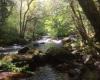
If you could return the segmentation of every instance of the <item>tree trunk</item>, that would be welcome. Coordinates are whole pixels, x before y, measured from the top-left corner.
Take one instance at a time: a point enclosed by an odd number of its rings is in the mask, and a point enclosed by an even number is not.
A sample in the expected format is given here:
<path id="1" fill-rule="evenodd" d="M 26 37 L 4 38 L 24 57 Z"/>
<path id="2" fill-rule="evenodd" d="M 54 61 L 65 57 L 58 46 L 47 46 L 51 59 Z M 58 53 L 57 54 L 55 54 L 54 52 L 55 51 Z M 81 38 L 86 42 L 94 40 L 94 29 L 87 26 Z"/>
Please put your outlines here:
<path id="1" fill-rule="evenodd" d="M 22 37 L 22 0 L 21 0 L 20 5 L 20 37 Z"/>
<path id="2" fill-rule="evenodd" d="M 78 0 L 80 5 L 81 5 L 82 8 L 85 13 L 85 14 L 93 27 L 95 32 L 95 38 L 98 39 L 96 40 L 100 42 L 100 15 L 93 0 Z"/>
<path id="3" fill-rule="evenodd" d="M 100 0 L 98 0 L 98 1 L 100 5 Z"/>
<path id="4" fill-rule="evenodd" d="M 81 14 L 80 15 L 80 11 L 79 10 L 77 15 L 75 8 L 74 7 L 74 2 L 72 0 L 70 3 L 71 10 L 72 8 L 72 14 L 73 12 L 72 16 L 74 23 L 78 31 L 82 38 L 82 42 L 83 40 L 84 44 L 87 44 L 89 39 L 89 37 L 88 36 L 85 28 L 84 25 Z"/>
<path id="5" fill-rule="evenodd" d="M 26 27 L 27 23 L 27 14 L 30 8 L 31 3 L 35 0 L 31 0 L 28 4 L 27 2 L 27 9 L 24 14 L 23 19 L 21 23 L 21 37 L 24 38 L 25 36 Z M 21 14 L 22 14 L 22 13 L 21 12 Z"/>

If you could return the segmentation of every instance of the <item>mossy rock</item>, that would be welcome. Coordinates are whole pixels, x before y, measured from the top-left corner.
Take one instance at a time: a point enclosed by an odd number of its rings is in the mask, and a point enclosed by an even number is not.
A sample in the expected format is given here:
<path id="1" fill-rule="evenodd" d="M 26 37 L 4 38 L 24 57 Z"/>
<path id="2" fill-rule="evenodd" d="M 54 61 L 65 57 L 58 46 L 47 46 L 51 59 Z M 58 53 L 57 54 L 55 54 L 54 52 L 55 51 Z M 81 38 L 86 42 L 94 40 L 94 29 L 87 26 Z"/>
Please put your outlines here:
<path id="1" fill-rule="evenodd" d="M 11 54 L 13 55 L 4 55 L 1 60 L 5 62 L 9 62 L 13 61 L 13 60 L 18 58 L 17 55 L 13 54 L 15 55 Z"/>
<path id="2" fill-rule="evenodd" d="M 46 59 L 48 63 L 55 66 L 61 64 L 66 63 L 70 63 L 71 60 L 72 62 L 75 58 L 75 55 L 71 54 L 72 53 L 68 50 L 62 47 L 63 48 L 57 48 L 56 47 L 48 49 L 46 56 Z"/>
<path id="3" fill-rule="evenodd" d="M 38 54 L 42 55 L 43 53 L 41 50 L 37 49 L 32 49 L 28 51 L 27 54 L 38 55 Z"/>
<path id="4" fill-rule="evenodd" d="M 46 53 L 48 55 L 49 54 L 53 55 L 62 54 L 69 54 L 70 52 L 70 51 L 62 47 L 58 48 L 60 47 L 52 47 L 48 49 Z"/>

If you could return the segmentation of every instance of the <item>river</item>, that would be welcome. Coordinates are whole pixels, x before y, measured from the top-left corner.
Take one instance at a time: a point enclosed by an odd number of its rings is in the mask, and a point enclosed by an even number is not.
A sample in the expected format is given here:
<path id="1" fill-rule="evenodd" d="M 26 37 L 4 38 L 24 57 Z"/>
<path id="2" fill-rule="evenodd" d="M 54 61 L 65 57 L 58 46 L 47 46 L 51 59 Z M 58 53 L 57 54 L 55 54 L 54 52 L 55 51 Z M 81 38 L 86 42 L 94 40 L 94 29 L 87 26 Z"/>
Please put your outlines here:
<path id="1" fill-rule="evenodd" d="M 52 70 L 54 69 L 49 66 L 43 66 L 45 67 L 41 67 L 35 72 L 34 76 L 29 79 L 32 80 L 69 80 L 69 77 L 67 73 L 59 73 L 54 70 Z"/>
<path id="2" fill-rule="evenodd" d="M 35 71 L 33 76 L 27 78 L 17 79 L 12 79 L 15 80 L 69 80 L 69 77 L 67 73 L 60 73 L 56 71 L 49 65 L 44 65 L 46 66 L 40 67 Z M 41 50 L 41 51 L 45 53 L 49 48 L 53 46 L 56 47 L 62 47 L 62 43 L 61 40 L 58 40 L 47 37 L 43 37 L 42 39 L 35 41 L 33 41 L 29 44 L 24 46 L 32 47 L 33 48 L 37 48 Z M 14 54 L 18 53 L 18 50 L 23 48 L 23 46 L 19 45 L 15 45 L 11 46 L 8 47 L 4 48 L 3 47 L 0 51 L 0 54 Z M 37 44 L 39 45 L 36 45 Z"/>
<path id="3" fill-rule="evenodd" d="M 36 48 L 42 51 L 42 52 L 46 52 L 46 50 L 53 46 L 57 47 L 61 47 L 62 45 L 62 44 L 61 40 L 53 39 L 47 36 L 43 36 L 40 40 L 32 41 L 28 44 L 23 46 L 21 45 L 13 44 L 15 45 L 4 47 L 0 47 L 0 54 L 14 54 L 18 53 L 18 50 L 22 49 L 24 47 L 28 47 L 34 49 L 32 48 Z"/>

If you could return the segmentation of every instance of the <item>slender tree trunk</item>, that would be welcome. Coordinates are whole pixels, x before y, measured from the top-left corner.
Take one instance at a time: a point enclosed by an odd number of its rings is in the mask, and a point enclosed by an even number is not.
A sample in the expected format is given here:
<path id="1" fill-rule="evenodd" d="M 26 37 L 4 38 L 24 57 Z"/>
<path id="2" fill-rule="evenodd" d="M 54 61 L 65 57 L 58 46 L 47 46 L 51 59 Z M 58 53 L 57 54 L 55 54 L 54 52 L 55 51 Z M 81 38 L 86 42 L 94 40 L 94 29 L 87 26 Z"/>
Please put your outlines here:
<path id="1" fill-rule="evenodd" d="M 22 27 L 22 36 L 24 39 L 25 34 L 24 36 L 26 30 L 27 22 L 27 14 L 30 8 L 30 6 L 33 1 L 34 0 L 31 0 L 27 5 L 28 8 L 27 9 L 24 14 L 23 18 Z"/>
<path id="2" fill-rule="evenodd" d="M 79 27 L 81 27 L 81 32 L 83 33 L 81 33 L 85 43 L 89 43 L 89 36 L 87 35 L 87 31 L 86 30 L 83 22 L 82 17 L 79 11 L 78 12 L 79 16 L 79 20 L 80 24 L 79 22 Z"/>
<path id="3" fill-rule="evenodd" d="M 27 28 L 28 19 L 27 21 L 26 19 L 24 26 L 23 32 L 23 36 L 25 36 L 25 32 Z"/>
<path id="4" fill-rule="evenodd" d="M 20 5 L 20 37 L 22 37 L 22 0 L 21 0 Z"/>
<path id="5" fill-rule="evenodd" d="M 93 27 L 95 32 L 95 37 L 100 43 L 100 13 L 99 13 L 93 0 L 78 0 L 80 5 L 81 5 L 82 8 L 85 13 L 85 14 L 89 20 Z M 98 1 L 99 1 L 100 0 L 98 0 Z"/>
<path id="6" fill-rule="evenodd" d="M 38 20 L 38 18 L 36 17 L 34 17 L 34 24 L 33 31 L 32 40 L 36 40 L 35 31 Z"/>

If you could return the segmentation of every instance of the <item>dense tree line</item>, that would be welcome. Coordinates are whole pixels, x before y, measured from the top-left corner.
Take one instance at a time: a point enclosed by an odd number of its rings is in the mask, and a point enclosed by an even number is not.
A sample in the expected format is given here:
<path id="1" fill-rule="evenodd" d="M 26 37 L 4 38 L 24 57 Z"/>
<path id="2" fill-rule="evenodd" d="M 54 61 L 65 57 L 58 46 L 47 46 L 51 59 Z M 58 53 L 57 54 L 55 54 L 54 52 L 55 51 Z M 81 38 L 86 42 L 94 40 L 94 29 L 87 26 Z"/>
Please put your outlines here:
<path id="1" fill-rule="evenodd" d="M 4 32 L 6 27 L 3 27 L 9 25 L 16 29 L 17 33 L 18 33 L 20 38 L 24 39 L 29 38 L 34 38 L 42 35 L 49 34 L 49 35 L 57 37 L 66 36 L 71 33 L 76 32 L 78 31 L 78 35 L 79 33 L 81 37 L 83 42 L 86 44 L 90 39 L 91 38 L 90 36 L 91 34 L 88 35 L 88 31 L 92 32 L 94 29 L 94 31 L 96 40 L 100 42 L 100 38 L 99 34 L 100 30 L 99 25 L 100 27 L 100 13 L 98 7 L 99 9 L 100 2 L 99 0 L 95 1 L 96 0 L 85 0 L 87 1 L 81 0 L 76 0 L 78 1 L 70 0 L 60 0 L 62 1 L 56 0 L 55 3 L 57 4 L 54 4 L 52 0 L 50 0 L 47 2 L 40 2 L 37 0 L 22 0 L 18 1 L 10 0 L 0 0 L 0 23 L 1 29 L 0 34 L 0 36 L 2 40 L 2 36 L 1 34 L 6 33 Z M 47 6 L 50 5 L 51 5 L 51 7 Z M 97 2 L 98 4 L 98 5 L 96 4 Z M 13 21 L 11 20 L 12 18 L 13 20 Z M 89 23 L 90 21 L 91 25 Z M 80 9 L 82 8 L 83 10 Z M 15 17 L 17 16 L 18 18 Z M 89 30 L 88 28 L 89 26 Z M 93 27 L 93 30 L 92 29 Z"/>

